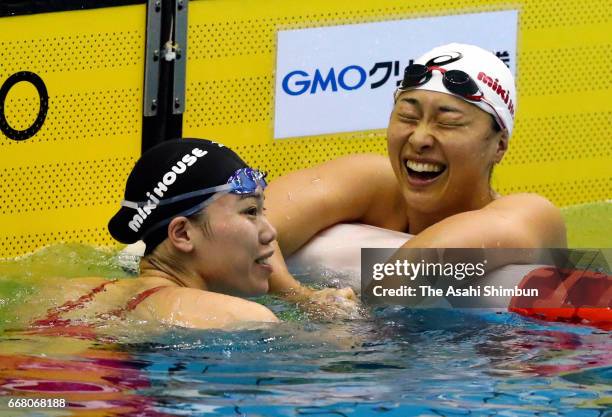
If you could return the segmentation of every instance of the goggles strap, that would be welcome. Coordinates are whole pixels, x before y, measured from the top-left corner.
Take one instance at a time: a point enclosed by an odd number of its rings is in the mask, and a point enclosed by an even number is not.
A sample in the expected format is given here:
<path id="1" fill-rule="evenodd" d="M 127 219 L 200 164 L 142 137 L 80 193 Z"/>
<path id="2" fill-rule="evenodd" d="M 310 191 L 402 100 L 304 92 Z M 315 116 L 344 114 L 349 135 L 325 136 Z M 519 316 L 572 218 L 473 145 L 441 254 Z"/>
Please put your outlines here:
<path id="1" fill-rule="evenodd" d="M 238 170 L 231 176 L 226 184 L 207 188 L 186 193 L 160 200 L 156 204 L 152 201 L 130 201 L 125 199 L 121 201 L 121 206 L 130 208 L 135 210 L 149 206 L 161 206 L 171 204 L 180 201 L 200 196 L 222 192 L 232 192 L 235 190 L 239 194 L 251 193 L 255 191 L 256 187 L 252 190 L 245 188 L 243 192 L 239 189 L 243 181 L 240 180 L 241 175 L 252 181 L 263 188 L 267 185 L 265 181 L 265 175 L 258 171 L 250 168 L 243 168 Z"/>
<path id="2" fill-rule="evenodd" d="M 183 216 L 184 217 L 188 217 L 193 215 L 203 210 L 210 205 L 219 198 L 228 192 L 219 192 L 216 193 L 208 199 L 190 208 L 173 215 L 169 218 L 160 221 L 151 226 L 142 236 L 141 240 L 146 241 L 146 239 L 154 233 L 160 228 L 170 223 L 174 218 Z"/>

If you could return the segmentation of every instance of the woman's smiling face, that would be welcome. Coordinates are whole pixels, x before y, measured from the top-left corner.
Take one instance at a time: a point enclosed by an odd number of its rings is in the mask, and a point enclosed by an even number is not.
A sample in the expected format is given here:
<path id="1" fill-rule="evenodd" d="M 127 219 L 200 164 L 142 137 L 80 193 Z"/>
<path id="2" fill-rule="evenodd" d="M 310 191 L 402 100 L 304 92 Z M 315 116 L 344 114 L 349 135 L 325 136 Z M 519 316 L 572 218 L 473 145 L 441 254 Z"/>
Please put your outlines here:
<path id="1" fill-rule="evenodd" d="M 409 90 L 399 95 L 391 115 L 387 132 L 389 157 L 406 202 L 409 208 L 424 213 L 442 213 L 446 215 L 481 207 L 481 199 L 490 196 L 489 178 L 493 165 L 501 160 L 506 149 L 507 139 L 505 132 L 494 130 L 491 116 L 477 107 L 453 95 L 423 90 Z"/>
<path id="2" fill-rule="evenodd" d="M 269 288 L 269 280 L 272 270 L 268 260 L 274 251 L 273 243 L 276 238 L 276 231 L 263 214 L 263 192 L 259 189 L 255 194 L 241 195 L 227 194 L 212 203 L 206 210 L 206 222 L 200 224 L 201 231 L 195 238 L 199 275 L 204 277 L 207 289 L 215 292 L 244 297 L 265 294 Z"/>

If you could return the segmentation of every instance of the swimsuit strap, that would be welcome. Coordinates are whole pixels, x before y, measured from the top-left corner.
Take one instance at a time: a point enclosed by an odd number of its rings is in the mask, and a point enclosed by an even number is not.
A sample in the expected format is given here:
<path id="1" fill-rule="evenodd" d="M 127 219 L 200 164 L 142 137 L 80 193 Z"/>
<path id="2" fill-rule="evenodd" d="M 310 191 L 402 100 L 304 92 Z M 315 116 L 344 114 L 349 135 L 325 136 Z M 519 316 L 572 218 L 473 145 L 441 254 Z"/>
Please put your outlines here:
<path id="1" fill-rule="evenodd" d="M 127 303 L 125 307 L 121 308 L 102 314 L 101 316 L 108 317 L 113 317 L 124 318 L 126 314 L 132 311 L 143 301 L 147 298 L 160 290 L 170 286 L 164 285 L 146 289 L 138 294 L 132 297 Z"/>
<path id="2" fill-rule="evenodd" d="M 64 325 L 70 320 L 63 320 L 59 318 L 60 314 L 77 309 L 82 308 L 93 299 L 95 295 L 104 290 L 105 286 L 118 281 L 119 280 L 114 280 L 106 281 L 91 290 L 86 294 L 75 300 L 69 300 L 60 306 L 51 308 L 47 311 L 47 315 L 43 318 L 32 322 L 30 326 L 43 326 Z"/>
<path id="3" fill-rule="evenodd" d="M 61 313 L 84 307 L 85 303 L 91 301 L 97 293 L 103 291 L 106 285 L 117 282 L 118 280 L 106 281 L 75 301 L 67 301 L 63 305 L 49 309 L 46 317 L 32 322 L 25 334 L 33 334 L 53 336 L 66 336 L 83 339 L 92 340 L 97 340 L 99 339 L 92 324 L 84 323 L 74 323 L 68 319 L 63 319 L 59 317 Z M 107 313 L 98 314 L 96 317 L 106 319 L 111 317 L 124 318 L 127 313 L 134 310 L 140 303 L 153 294 L 168 286 L 158 286 L 146 290 L 134 296 L 127 302 L 126 306 Z"/>

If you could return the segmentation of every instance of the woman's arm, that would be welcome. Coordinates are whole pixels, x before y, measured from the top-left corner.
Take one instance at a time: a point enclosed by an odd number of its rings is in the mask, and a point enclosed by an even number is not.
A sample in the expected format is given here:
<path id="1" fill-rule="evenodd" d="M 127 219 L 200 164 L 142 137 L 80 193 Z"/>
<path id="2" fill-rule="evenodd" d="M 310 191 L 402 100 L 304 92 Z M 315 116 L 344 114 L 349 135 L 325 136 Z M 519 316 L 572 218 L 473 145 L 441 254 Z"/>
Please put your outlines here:
<path id="1" fill-rule="evenodd" d="M 559 210 L 546 199 L 534 194 L 516 194 L 497 199 L 482 209 L 457 214 L 449 217 L 429 227 L 405 243 L 386 263 L 393 264 L 397 261 L 407 261 L 413 263 L 424 262 L 442 264 L 446 263 L 467 262 L 476 264 L 485 260 L 487 273 L 510 264 L 530 264 L 539 263 L 547 248 L 566 248 L 565 226 Z M 419 281 L 407 281 L 402 275 L 388 277 L 385 282 L 385 288 L 397 288 L 408 283 L 420 285 Z M 453 251 L 427 250 L 441 248 L 504 249 L 485 252 L 477 251 L 464 251 L 460 253 Z M 416 305 L 422 301 L 423 297 L 415 296 L 404 299 L 412 305 Z M 457 281 L 456 285 L 466 284 L 470 281 Z M 414 249 L 409 252 L 401 249 Z M 377 283 L 373 282 L 369 286 L 373 286 Z M 371 287 L 367 292 L 371 295 Z"/>
<path id="2" fill-rule="evenodd" d="M 565 224 L 558 208 L 543 197 L 533 194 L 515 194 L 499 198 L 481 209 L 462 213 L 449 217 L 431 226 L 420 233 L 403 246 L 407 248 L 562 248 L 567 247 Z"/>
<path id="3" fill-rule="evenodd" d="M 283 258 L 290 256 L 319 232 L 337 223 L 355 221 L 401 231 L 405 224 L 405 212 L 397 183 L 388 159 L 382 156 L 365 154 L 342 157 L 315 167 L 294 172 L 274 180 L 266 190 L 266 215 L 277 230 L 279 249 L 271 259 L 273 270 L 271 281 L 271 291 L 278 293 L 291 292 L 309 293 L 289 274 Z"/>

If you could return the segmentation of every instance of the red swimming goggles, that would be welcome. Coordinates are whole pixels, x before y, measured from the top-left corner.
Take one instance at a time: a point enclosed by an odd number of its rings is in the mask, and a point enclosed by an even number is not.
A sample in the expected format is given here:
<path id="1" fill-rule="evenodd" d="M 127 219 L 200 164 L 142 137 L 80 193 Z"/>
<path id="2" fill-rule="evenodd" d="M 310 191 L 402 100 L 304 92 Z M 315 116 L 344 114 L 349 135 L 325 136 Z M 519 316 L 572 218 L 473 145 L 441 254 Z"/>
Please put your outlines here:
<path id="1" fill-rule="evenodd" d="M 433 75 L 433 71 L 439 71 L 442 75 L 442 82 L 444 86 L 448 91 L 469 101 L 480 102 L 484 102 L 493 110 L 496 121 L 502 129 L 506 129 L 506 126 L 492 103 L 487 100 L 475 81 L 464 71 L 454 69 L 450 70 L 436 66 L 428 66 L 420 64 L 413 64 L 406 67 L 404 73 L 404 77 L 398 91 L 408 90 L 425 84 L 430 81 Z"/>

